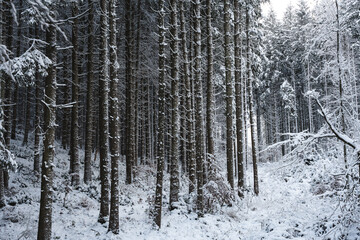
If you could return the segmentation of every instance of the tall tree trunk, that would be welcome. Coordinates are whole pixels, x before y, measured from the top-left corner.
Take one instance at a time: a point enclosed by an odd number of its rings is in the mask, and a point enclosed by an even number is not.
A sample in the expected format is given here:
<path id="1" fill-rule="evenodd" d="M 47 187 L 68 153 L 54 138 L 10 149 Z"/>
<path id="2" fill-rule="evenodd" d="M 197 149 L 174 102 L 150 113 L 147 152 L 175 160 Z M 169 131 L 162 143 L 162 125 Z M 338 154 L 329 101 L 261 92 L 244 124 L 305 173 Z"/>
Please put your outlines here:
<path id="1" fill-rule="evenodd" d="M 19 87 L 17 83 L 16 83 L 14 87 L 14 96 L 13 103 L 14 103 L 12 115 L 12 124 L 11 139 L 16 139 L 17 117 L 18 103 L 17 105 L 18 99 L 18 91 Z M 22 36 L 22 26 L 21 15 L 21 11 L 18 11 L 18 15 L 17 18 L 18 22 L 17 31 L 17 56 L 20 56 L 21 52 L 21 48 L 22 48 L 21 44 Z M 19 2 L 19 9 L 22 9 L 23 5 L 23 1 L 21 0 Z M 26 143 L 27 143 L 27 138 L 25 142 L 25 135 L 24 138 L 23 144 Z M 28 130 L 26 127 L 25 128 L 25 130 Z"/>
<path id="2" fill-rule="evenodd" d="M 243 100 L 243 93 L 242 72 L 241 68 L 242 64 L 241 57 L 241 44 L 242 40 L 241 35 L 241 11 L 240 7 L 239 0 L 234 0 L 234 44 L 235 74 L 235 84 L 236 118 L 236 124 L 237 148 L 238 174 L 238 193 L 239 197 L 243 197 L 244 183 L 245 183 L 244 174 L 244 169 L 243 162 L 244 164 L 243 153 Z"/>
<path id="3" fill-rule="evenodd" d="M 73 107 L 72 105 L 71 128 L 71 132 L 70 155 L 70 165 L 71 181 L 72 185 L 76 186 L 80 184 L 80 163 L 78 149 L 79 151 L 79 125 L 78 121 L 79 115 L 79 87 L 78 64 L 78 18 L 76 17 L 78 14 L 78 1 L 71 3 L 73 4 L 72 9 L 72 14 L 74 18 L 73 22 L 72 31 L 72 92 L 72 99 Z"/>
<path id="4" fill-rule="evenodd" d="M 201 5 L 200 0 L 195 0 L 194 5 L 194 13 L 195 17 L 194 24 L 194 38 L 195 54 L 194 58 L 195 64 L 194 68 L 195 94 L 195 116 L 196 136 L 195 134 L 196 142 L 196 161 L 197 183 L 197 213 L 199 217 L 202 217 L 204 213 L 203 199 L 204 169 L 204 152 L 203 113 L 202 114 L 203 106 L 202 88 L 201 63 L 202 58 L 201 53 Z"/>
<path id="5" fill-rule="evenodd" d="M 100 158 L 100 171 L 101 189 L 100 208 L 100 212 L 98 221 L 101 223 L 105 223 L 109 215 L 109 193 L 110 189 L 109 182 L 109 168 L 108 149 L 109 133 L 108 124 L 109 120 L 108 113 L 108 94 L 109 90 L 108 83 L 109 79 L 108 70 L 108 13 L 108 1 L 104 0 L 100 1 L 101 12 L 100 21 L 101 29 L 100 52 L 100 59 L 101 71 L 99 81 L 99 136 Z"/>
<path id="6" fill-rule="evenodd" d="M 35 118 L 34 123 L 35 127 L 34 146 L 34 161 L 33 170 L 34 170 L 36 174 L 40 174 L 40 156 L 41 152 L 40 139 L 42 130 L 41 125 L 41 112 L 42 107 L 41 98 L 41 83 L 42 81 L 38 68 L 35 73 L 35 104 Z M 34 26 L 35 30 L 35 38 L 39 38 L 39 28 Z"/>
<path id="7" fill-rule="evenodd" d="M 171 54 L 170 58 L 171 66 L 171 100 L 172 98 L 171 111 L 172 116 L 171 119 L 171 151 L 170 155 L 171 159 L 170 164 L 170 209 L 172 210 L 176 208 L 176 203 L 178 202 L 179 188 L 179 131 L 179 123 L 180 125 L 179 116 L 179 80 L 178 49 L 178 35 L 177 4 L 177 0 L 171 0 L 170 5 L 171 12 L 170 17 L 170 50 Z"/>
<path id="8" fill-rule="evenodd" d="M 232 115 L 233 105 L 233 91 L 232 72 L 232 68 L 231 45 L 231 41 L 230 37 L 231 35 L 230 30 L 231 24 L 230 26 L 231 17 L 230 0 L 224 0 L 224 37 L 225 59 L 225 67 L 226 75 L 225 79 L 226 89 L 226 123 L 227 139 L 226 143 L 227 159 L 227 179 L 232 189 L 234 188 L 234 184 L 233 155 L 233 119 Z"/>
<path id="9" fill-rule="evenodd" d="M 46 106 L 44 109 L 44 126 L 45 130 L 44 141 L 44 147 L 41 178 L 41 190 L 40 209 L 37 240 L 50 240 L 52 232 L 52 212 L 53 180 L 53 169 L 54 163 L 53 163 L 55 152 L 54 143 L 55 139 L 56 105 L 56 51 L 56 27 L 51 23 L 46 31 L 46 42 L 48 43 L 46 49 L 46 56 L 53 62 L 48 69 L 48 74 L 45 81 L 45 99 L 44 101 Z"/>
<path id="10" fill-rule="evenodd" d="M 93 94 L 94 72 L 94 33 L 95 35 L 94 28 L 94 13 L 95 9 L 93 0 L 88 0 L 89 11 L 88 18 L 88 44 L 87 67 L 87 84 L 86 109 L 86 113 L 85 148 L 84 173 L 84 183 L 89 184 L 92 179 L 91 166 L 92 144 L 93 138 L 92 140 L 93 130 Z"/>
<path id="11" fill-rule="evenodd" d="M 185 93 L 186 123 L 186 140 L 187 144 L 186 147 L 187 151 L 186 156 L 186 164 L 188 164 L 189 174 L 189 193 L 195 192 L 196 180 L 196 169 L 194 155 L 193 132 L 192 125 L 193 127 L 192 116 L 192 102 L 191 97 L 192 99 L 191 82 L 189 65 L 187 42 L 185 12 L 185 0 L 181 0 L 179 8 L 180 10 L 180 17 L 181 39 L 181 44 L 183 61 L 183 73 L 186 95 Z"/>
<path id="12" fill-rule="evenodd" d="M 5 199 L 4 178 L 4 171 L 2 167 L 0 167 L 0 209 L 6 205 Z M 0 29 L 1 34 L 0 39 L 0 44 L 4 44 L 5 40 L 5 36 L 4 34 L 6 31 L 4 15 L 4 10 L 0 11 L 0 23 L 1 31 Z M 3 103 L 4 92 L 3 91 L 4 85 L 4 81 L 1 81 L 0 84 L 0 121 L 2 122 L 4 118 L 4 114 L 2 105 Z M 2 149 L 5 148 L 5 142 L 3 137 L 3 133 L 4 132 L 0 131 L 0 146 Z M 5 3 L 1 0 L 0 5 L 2 9 L 5 9 Z M 1 75 L 0 75 L 1 78 L 3 76 Z"/>
<path id="13" fill-rule="evenodd" d="M 41 125 L 41 105 L 40 92 L 41 90 L 40 75 L 38 71 L 36 71 L 35 75 L 36 81 L 35 98 L 35 125 L 34 154 L 34 163 L 33 170 L 34 170 L 36 174 L 40 174 L 40 160 L 41 148 L 40 144 L 41 130 L 42 132 Z"/>
<path id="14" fill-rule="evenodd" d="M 4 133 L 5 145 L 8 150 L 10 146 L 11 132 L 11 124 L 12 116 L 11 105 L 12 95 L 11 97 L 12 89 L 12 85 L 13 85 L 11 77 L 5 74 L 4 79 L 5 77 L 5 86 L 4 105 L 5 103 L 4 110 L 4 128 L 5 132 Z M 6 26 L 4 29 L 4 36 L 6 36 L 6 41 L 5 43 L 8 50 L 12 52 L 13 40 L 13 18 L 12 14 L 11 9 L 12 0 L 4 1 L 4 10 L 6 22 Z M 7 189 L 9 184 L 9 175 L 8 170 L 4 170 L 3 174 L 4 184 L 5 189 Z"/>
<path id="15" fill-rule="evenodd" d="M 109 19 L 110 41 L 110 82 L 109 105 L 109 121 L 110 143 L 111 165 L 111 199 L 110 208 L 109 231 L 110 231 L 118 235 L 119 231 L 119 170 L 120 148 L 120 140 L 119 113 L 118 109 L 119 105 L 118 94 L 118 78 L 117 73 L 118 69 L 117 56 L 116 31 L 117 33 L 116 24 L 116 5 L 115 0 L 110 0 L 109 5 L 109 12 L 110 16 Z"/>
<path id="16" fill-rule="evenodd" d="M 156 190 L 155 195 L 154 218 L 155 223 L 160 229 L 161 225 L 162 199 L 163 180 L 164 160 L 164 146 L 165 124 L 165 89 L 166 85 L 165 80 L 165 71 L 166 73 L 165 64 L 165 47 L 166 43 L 165 38 L 166 31 L 165 24 L 165 13 L 164 0 L 159 0 L 158 4 L 159 4 L 158 28 L 159 34 L 159 84 L 158 101 L 159 105 L 158 122 L 157 155 L 157 167 Z"/>
<path id="17" fill-rule="evenodd" d="M 346 128 L 345 121 L 343 93 L 343 88 L 342 73 L 340 63 L 340 26 L 339 11 L 338 2 L 339 1 L 335 0 L 336 8 L 336 20 L 337 24 L 336 39 L 336 59 L 338 67 L 338 72 L 339 88 L 340 108 L 341 125 L 342 131 L 345 135 Z M 348 168 L 347 157 L 347 148 L 345 142 L 343 145 L 343 153 L 345 166 L 346 170 Z"/>
<path id="18" fill-rule="evenodd" d="M 133 176 L 132 175 L 132 169 L 135 162 L 135 127 L 135 98 L 135 86 L 133 74 L 133 65 L 132 58 L 133 60 L 132 51 L 132 40 L 133 42 L 132 33 L 132 26 L 131 22 L 132 18 L 132 0 L 125 0 L 125 7 L 126 17 L 125 30 L 125 37 L 126 39 L 125 44 L 126 52 L 125 56 L 126 66 L 126 124 L 126 136 L 128 140 L 126 143 L 126 183 L 131 185 Z"/>
<path id="19" fill-rule="evenodd" d="M 254 186 L 254 191 L 257 196 L 259 194 L 258 173 L 257 165 L 258 159 L 258 153 L 257 138 L 255 112 L 254 113 L 253 91 L 252 87 L 253 83 L 253 79 L 251 76 L 251 61 L 250 57 L 251 52 L 250 45 L 250 12 L 249 5 L 247 5 L 246 10 L 246 47 L 246 60 L 247 80 L 248 102 L 249 109 L 250 125 L 251 136 L 252 156 L 253 164 Z"/>
<path id="20" fill-rule="evenodd" d="M 207 102 L 206 117 L 207 141 L 207 158 L 208 170 L 210 174 L 214 168 L 213 165 L 215 161 L 215 157 L 214 134 L 214 97 L 213 90 L 214 92 L 213 85 L 213 45 L 212 22 L 212 14 L 211 16 L 212 8 L 212 0 L 206 0 L 206 18 L 207 40 Z"/>

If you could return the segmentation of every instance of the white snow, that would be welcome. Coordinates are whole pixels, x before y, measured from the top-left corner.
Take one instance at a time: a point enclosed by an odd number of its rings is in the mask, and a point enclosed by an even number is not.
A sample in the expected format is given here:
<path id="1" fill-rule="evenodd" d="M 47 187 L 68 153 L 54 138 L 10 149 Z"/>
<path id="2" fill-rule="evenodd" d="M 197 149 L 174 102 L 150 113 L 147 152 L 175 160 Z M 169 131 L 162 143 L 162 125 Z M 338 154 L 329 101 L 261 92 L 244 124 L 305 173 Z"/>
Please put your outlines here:
<path id="1" fill-rule="evenodd" d="M 107 232 L 107 224 L 103 225 L 97 222 L 99 210 L 99 198 L 100 188 L 98 178 L 98 161 L 93 167 L 95 181 L 91 186 L 84 185 L 76 190 L 70 188 L 68 170 L 69 158 L 66 151 L 56 145 L 57 152 L 55 160 L 53 219 L 53 239 L 127 239 L 165 240 L 174 239 L 215 239 L 219 240 L 238 239 L 254 240 L 263 239 L 337 239 L 342 233 L 349 234 L 346 239 L 360 239 L 360 228 L 354 223 L 345 226 L 337 223 L 340 215 L 345 213 L 338 207 L 345 176 L 341 176 L 343 163 L 335 158 L 329 159 L 325 158 L 315 161 L 313 165 L 305 165 L 302 159 L 289 165 L 287 162 L 259 163 L 260 191 L 259 196 L 253 196 L 251 185 L 243 200 L 239 200 L 232 206 L 225 206 L 215 214 L 205 214 L 204 218 L 198 219 L 196 214 L 188 211 L 187 201 L 189 201 L 187 181 L 183 176 L 181 180 L 181 195 L 178 209 L 171 212 L 168 210 L 169 182 L 169 175 L 165 172 L 164 179 L 164 194 L 162 227 L 159 231 L 155 228 L 149 215 L 150 203 L 154 199 L 156 166 L 141 166 L 136 169 L 135 183 L 125 186 L 125 167 L 123 158 L 120 165 L 120 232 L 118 236 Z M 21 146 L 21 141 L 16 141 L 11 150 L 17 154 L 18 173 L 11 173 L 10 187 L 13 197 L 8 197 L 8 203 L 17 202 L 15 206 L 8 205 L 0 210 L 0 239 L 6 240 L 21 239 L 36 239 L 40 196 L 40 184 L 32 171 L 32 149 Z M 252 182 L 252 166 L 248 166 L 246 175 L 248 184 Z M 355 209 L 353 213 L 355 221 L 359 210 Z M 225 157 L 219 157 L 220 161 L 225 162 Z M 324 230 L 331 233 L 323 236 Z M 79 159 L 83 159 L 82 152 Z"/>

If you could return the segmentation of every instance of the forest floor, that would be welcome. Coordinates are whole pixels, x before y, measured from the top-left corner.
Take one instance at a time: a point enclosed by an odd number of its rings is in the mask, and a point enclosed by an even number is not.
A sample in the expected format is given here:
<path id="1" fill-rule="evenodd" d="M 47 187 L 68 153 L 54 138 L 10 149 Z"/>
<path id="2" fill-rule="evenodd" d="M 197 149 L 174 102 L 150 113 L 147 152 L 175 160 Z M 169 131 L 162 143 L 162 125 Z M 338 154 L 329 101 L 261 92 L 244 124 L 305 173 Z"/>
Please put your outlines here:
<path id="1" fill-rule="evenodd" d="M 346 210 L 348 206 L 342 203 L 341 199 L 345 198 L 344 184 L 342 163 L 334 159 L 322 159 L 315 161 L 310 165 L 306 165 L 301 159 L 291 162 L 259 163 L 260 189 L 260 196 L 254 196 L 250 190 L 243 199 L 239 200 L 232 206 L 224 206 L 214 214 L 206 214 L 203 218 L 197 219 L 196 213 L 189 213 L 185 203 L 187 188 L 186 181 L 182 181 L 182 186 L 180 208 L 171 212 L 167 208 L 168 204 L 169 176 L 165 173 L 164 186 L 164 205 L 162 227 L 159 231 L 153 227 L 152 220 L 149 216 L 149 207 L 154 195 L 155 175 L 155 166 L 142 166 L 137 168 L 137 175 L 133 184 L 124 185 L 125 171 L 121 171 L 120 198 L 120 235 L 107 234 L 107 224 L 101 224 L 97 222 L 99 210 L 99 189 L 98 172 L 94 171 L 94 185 L 83 185 L 73 190 L 69 184 L 68 163 L 69 159 L 66 151 L 58 145 L 55 161 L 53 219 L 53 239 L 122 239 L 127 240 L 136 239 L 163 240 L 182 239 L 214 239 L 218 240 L 237 239 L 255 240 L 264 239 L 342 239 L 360 239 L 359 219 L 354 221 L 353 217 L 358 216 L 359 208 Z M 10 196 L 7 200 L 8 205 L 0 210 L 0 239 L 4 240 L 25 239 L 36 239 L 39 210 L 40 190 L 40 183 L 32 170 L 32 149 L 22 146 L 20 141 L 13 141 L 12 152 L 16 154 L 16 160 L 18 164 L 18 171 L 10 174 Z M 247 180 L 250 186 L 252 173 L 250 165 L 247 172 Z M 120 169 L 125 169 L 123 162 Z M 81 152 L 80 159 L 84 158 Z"/>

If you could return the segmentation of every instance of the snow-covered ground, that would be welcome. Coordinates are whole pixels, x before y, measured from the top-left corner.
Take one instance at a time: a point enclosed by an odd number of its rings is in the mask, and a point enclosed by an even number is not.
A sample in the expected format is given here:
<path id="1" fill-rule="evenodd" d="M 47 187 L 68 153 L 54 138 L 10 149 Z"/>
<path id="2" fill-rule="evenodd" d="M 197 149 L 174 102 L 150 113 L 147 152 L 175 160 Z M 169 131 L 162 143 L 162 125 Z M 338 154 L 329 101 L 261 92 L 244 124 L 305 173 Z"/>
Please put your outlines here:
<path id="1" fill-rule="evenodd" d="M 77 189 L 70 189 L 68 178 L 68 157 L 67 152 L 58 147 L 55 162 L 53 224 L 53 239 L 122 239 L 126 240 L 137 239 L 165 240 L 180 239 L 244 239 L 248 240 L 269 239 L 360 239 L 360 233 L 359 218 L 352 221 L 344 221 L 348 213 L 354 217 L 359 216 L 359 207 L 350 210 L 339 200 L 344 198 L 344 175 L 341 176 L 343 163 L 334 159 L 321 159 L 316 161 L 311 165 L 307 165 L 301 160 L 293 162 L 263 163 L 259 164 L 260 187 L 260 195 L 255 197 L 250 191 L 243 200 L 239 200 L 231 207 L 225 206 L 217 214 L 207 214 L 199 220 L 195 214 L 187 211 L 185 202 L 187 187 L 184 183 L 182 187 L 181 207 L 177 210 L 171 212 L 167 211 L 167 199 L 169 187 L 168 175 L 165 175 L 164 188 L 165 195 L 162 226 L 160 230 L 155 229 L 149 216 L 150 203 L 154 196 L 155 166 L 143 166 L 138 168 L 136 180 L 132 185 L 124 185 L 125 171 L 120 170 L 121 177 L 120 194 L 120 235 L 107 234 L 107 224 L 103 225 L 97 222 L 99 207 L 99 182 L 96 170 L 94 185 L 88 186 L 82 186 Z M 11 173 L 10 190 L 13 197 L 7 199 L 9 204 L 0 211 L 0 239 L 8 240 L 21 239 L 36 239 L 37 229 L 37 220 L 39 212 L 40 184 L 32 170 L 32 150 L 21 146 L 21 142 L 15 142 L 11 150 L 17 154 L 18 169 L 17 173 Z M 251 165 L 247 173 L 248 182 L 251 186 Z M 121 169 L 125 169 L 123 164 Z"/>

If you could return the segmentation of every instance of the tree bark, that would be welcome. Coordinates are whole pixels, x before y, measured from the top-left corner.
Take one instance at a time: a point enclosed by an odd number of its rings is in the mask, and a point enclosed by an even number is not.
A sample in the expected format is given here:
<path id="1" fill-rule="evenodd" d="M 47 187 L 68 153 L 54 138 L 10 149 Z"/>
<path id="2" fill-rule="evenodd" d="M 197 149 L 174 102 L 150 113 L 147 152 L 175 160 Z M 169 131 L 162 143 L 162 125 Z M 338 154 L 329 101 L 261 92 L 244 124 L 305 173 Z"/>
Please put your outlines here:
<path id="1" fill-rule="evenodd" d="M 109 193 L 110 189 L 109 182 L 109 158 L 108 160 L 109 135 L 108 122 L 109 124 L 108 109 L 108 95 L 109 89 L 108 84 L 109 80 L 108 69 L 108 26 L 108 1 L 102 0 L 100 2 L 101 11 L 100 22 L 101 27 L 100 52 L 100 59 L 101 71 L 99 81 L 99 136 L 100 158 L 100 171 L 101 189 L 100 208 L 100 212 L 98 221 L 101 223 L 105 223 L 109 215 Z"/>
<path id="2" fill-rule="evenodd" d="M 192 105 L 192 96 L 191 85 L 189 56 L 188 55 L 186 27 L 185 12 L 185 0 L 181 0 L 179 8 L 180 8 L 180 17 L 181 39 L 181 46 L 183 61 L 183 74 L 186 94 L 185 98 L 186 118 L 186 152 L 187 150 L 186 157 L 186 164 L 188 165 L 189 177 L 189 193 L 195 192 L 196 180 L 196 169 L 194 155 L 193 130 L 193 121 L 192 114 L 193 110 Z"/>
<path id="3" fill-rule="evenodd" d="M 171 159 L 170 164 L 170 210 L 177 208 L 178 197 L 179 193 L 179 131 L 179 123 L 180 125 L 179 116 L 179 80 L 178 49 L 178 37 L 177 4 L 177 0 L 171 0 L 170 5 L 171 12 L 170 15 L 170 50 L 171 54 L 170 58 L 171 66 L 171 97 L 172 101 L 171 106 L 171 115 L 172 113 L 171 122 L 171 151 L 170 155 Z"/>
<path id="4" fill-rule="evenodd" d="M 54 164 L 53 162 L 55 153 L 54 140 L 55 142 L 56 110 L 56 28 L 51 22 L 46 31 L 46 42 L 48 43 L 46 49 L 46 56 L 53 62 L 48 69 L 48 74 L 45 81 L 45 99 L 44 101 L 46 106 L 44 109 L 44 126 L 45 130 L 44 141 L 44 147 L 41 178 L 41 192 L 40 209 L 37 240 L 50 240 L 52 232 L 52 218 L 53 176 L 53 168 Z"/>
<path id="5" fill-rule="evenodd" d="M 214 92 L 213 85 L 213 45 L 212 22 L 212 14 L 211 16 L 212 8 L 212 0 L 206 0 L 206 18 L 207 40 L 207 99 L 206 120 L 207 126 L 206 124 L 207 134 L 207 162 L 209 174 L 209 178 L 214 169 L 213 165 L 215 161 L 214 131 L 214 97 L 213 90 Z"/>
<path id="6" fill-rule="evenodd" d="M 118 109 L 119 105 L 118 94 L 118 82 L 117 69 L 118 71 L 117 55 L 116 32 L 117 32 L 116 25 L 116 5 L 115 0 L 110 0 L 109 5 L 109 12 L 110 16 L 109 19 L 110 41 L 110 74 L 109 113 L 110 146 L 111 162 L 111 198 L 110 209 L 109 230 L 115 234 L 119 234 L 119 172 L 120 146 L 120 142 L 119 113 Z"/>
<path id="7" fill-rule="evenodd" d="M 78 150 L 79 146 L 79 125 L 78 121 L 79 115 L 79 87 L 78 64 L 78 20 L 76 16 L 78 15 L 78 1 L 72 3 L 72 14 L 75 19 L 73 20 L 72 33 L 72 94 L 72 103 L 71 130 L 70 156 L 70 165 L 71 181 L 72 185 L 76 186 L 80 184 L 80 163 Z"/>
<path id="8" fill-rule="evenodd" d="M 250 10 L 248 5 L 246 8 L 246 24 L 246 60 L 247 80 L 248 102 L 249 109 L 250 125 L 251 136 L 252 156 L 253 165 L 254 187 L 254 192 L 257 196 L 259 194 L 258 173 L 257 165 L 258 159 L 258 153 L 257 138 L 255 113 L 253 104 L 253 91 L 252 87 L 253 83 L 253 79 L 251 76 L 251 61 L 250 57 L 251 53 L 250 38 L 250 14 L 249 12 Z"/>
<path id="9" fill-rule="evenodd" d="M 239 0 L 234 0 L 234 40 L 235 48 L 234 46 L 235 72 L 235 84 L 236 118 L 236 132 L 237 148 L 238 174 L 238 193 L 239 197 L 243 197 L 243 191 L 245 181 L 244 176 L 244 172 L 243 143 L 243 100 L 242 102 L 243 96 L 243 91 L 242 72 L 241 68 L 242 64 L 241 57 L 242 59 L 241 52 L 241 44 L 242 40 L 241 37 L 241 11 L 240 7 Z"/>
<path id="10" fill-rule="evenodd" d="M 84 183 L 89 184 L 92 180 L 91 164 L 92 148 L 92 144 L 93 138 L 92 140 L 93 130 L 93 94 L 94 72 L 94 33 L 95 35 L 94 28 L 94 13 L 95 9 L 93 0 L 88 0 L 89 11 L 88 18 L 88 44 L 87 67 L 87 80 L 86 113 L 86 119 L 85 142 L 85 148 L 84 171 Z"/>
<path id="11" fill-rule="evenodd" d="M 165 38 L 166 31 L 165 24 L 165 13 L 164 0 L 159 0 L 158 4 L 159 4 L 158 28 L 159 34 L 159 83 L 158 102 L 159 106 L 158 121 L 157 156 L 157 167 L 156 190 L 155 195 L 154 218 L 154 222 L 160 229 L 161 225 L 162 199 L 163 180 L 164 160 L 164 146 L 165 124 L 165 89 L 166 85 L 165 80 L 165 71 L 166 73 L 165 64 L 165 47 L 166 43 Z"/>
<path id="12" fill-rule="evenodd" d="M 227 160 L 227 179 L 232 189 L 234 188 L 234 178 L 233 173 L 234 175 L 233 164 L 233 119 L 232 115 L 233 105 L 232 103 L 233 99 L 233 89 L 232 74 L 231 70 L 232 66 L 231 47 L 231 42 L 230 35 L 231 37 L 230 28 L 231 15 L 230 0 L 224 0 L 224 40 L 225 60 L 226 78 L 225 76 L 226 92 L 226 124 L 227 138 L 226 142 Z"/>
<path id="13" fill-rule="evenodd" d="M 197 213 L 200 218 L 204 215 L 203 197 L 204 173 L 204 151 L 203 114 L 202 112 L 203 108 L 202 86 L 201 65 L 202 56 L 201 55 L 201 5 L 200 0 L 195 0 L 194 5 L 194 13 L 195 17 L 194 24 L 194 40 L 195 52 L 194 60 L 195 62 L 194 67 L 195 95 L 195 119 L 196 133 L 195 137 L 196 141 L 196 161 L 197 183 Z"/>

